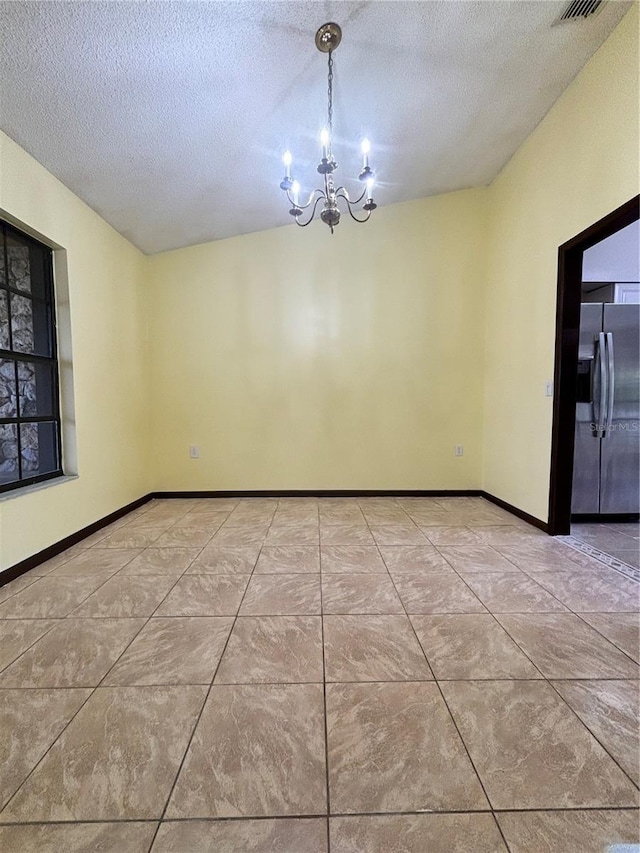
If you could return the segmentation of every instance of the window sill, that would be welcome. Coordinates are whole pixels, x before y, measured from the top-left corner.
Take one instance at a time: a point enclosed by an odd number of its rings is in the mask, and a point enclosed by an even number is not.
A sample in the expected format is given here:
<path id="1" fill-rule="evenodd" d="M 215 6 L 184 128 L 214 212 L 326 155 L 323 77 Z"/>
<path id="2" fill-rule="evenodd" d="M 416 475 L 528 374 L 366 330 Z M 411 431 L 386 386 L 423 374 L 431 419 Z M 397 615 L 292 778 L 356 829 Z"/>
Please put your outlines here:
<path id="1" fill-rule="evenodd" d="M 0 493 L 0 503 L 17 498 L 42 490 L 78 479 L 78 474 L 72 475 L 64 475 L 40 482 L 17 488 L 4 493 Z"/>

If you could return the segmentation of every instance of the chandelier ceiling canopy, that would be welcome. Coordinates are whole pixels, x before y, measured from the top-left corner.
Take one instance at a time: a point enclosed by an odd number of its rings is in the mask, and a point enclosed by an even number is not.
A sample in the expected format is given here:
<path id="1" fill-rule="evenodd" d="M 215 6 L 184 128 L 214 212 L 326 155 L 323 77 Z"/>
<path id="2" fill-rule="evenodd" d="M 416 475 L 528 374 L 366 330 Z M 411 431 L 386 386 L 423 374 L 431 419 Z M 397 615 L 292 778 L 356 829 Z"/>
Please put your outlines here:
<path id="1" fill-rule="evenodd" d="M 329 21 L 320 27 L 315 36 L 315 43 L 318 51 L 328 54 L 327 123 L 320 135 L 322 157 L 316 171 L 323 177 L 324 189 L 313 189 L 306 203 L 300 203 L 300 183 L 292 177 L 292 155 L 290 151 L 285 151 L 282 159 L 285 167 L 285 174 L 279 186 L 285 192 L 290 206 L 289 212 L 299 226 L 306 227 L 315 217 L 318 207 L 322 203 L 320 218 L 330 228 L 332 235 L 341 218 L 339 201 L 343 201 L 351 217 L 358 223 L 365 223 L 377 206 L 373 199 L 374 174 L 369 164 L 370 143 L 366 138 L 361 141 L 362 165 L 358 178 L 365 186 L 358 198 L 352 200 L 345 186 L 335 186 L 334 177 L 338 165 L 334 158 L 332 147 L 333 129 L 333 83 L 334 67 L 333 54 L 342 41 L 342 32 L 339 25 Z M 364 201 L 361 209 L 366 213 L 361 218 L 353 212 Z M 303 214 L 309 209 L 306 221 L 303 221 Z"/>

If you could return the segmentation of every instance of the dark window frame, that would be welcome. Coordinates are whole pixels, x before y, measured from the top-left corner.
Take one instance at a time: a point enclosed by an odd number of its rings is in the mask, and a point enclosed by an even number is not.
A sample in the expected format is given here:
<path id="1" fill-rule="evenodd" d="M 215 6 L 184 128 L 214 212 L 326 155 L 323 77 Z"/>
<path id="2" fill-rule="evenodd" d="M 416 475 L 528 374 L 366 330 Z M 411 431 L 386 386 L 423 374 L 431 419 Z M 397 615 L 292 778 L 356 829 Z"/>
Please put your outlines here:
<path id="1" fill-rule="evenodd" d="M 16 479 L 0 484 L 0 496 L 18 489 L 64 476 L 62 461 L 62 429 L 60 409 L 60 389 L 56 310 L 53 268 L 53 249 L 5 220 L 0 218 L 0 251 L 3 255 L 5 273 L 4 282 L 0 281 L 0 294 L 6 293 L 9 350 L 0 348 L 0 360 L 14 362 L 16 381 L 16 416 L 0 417 L 0 426 L 15 425 L 16 429 L 18 470 Z M 45 306 L 47 331 L 50 344 L 50 352 L 48 356 L 13 349 L 11 310 L 11 294 L 28 299 Z M 20 425 L 40 423 L 55 424 L 55 469 L 45 473 L 24 477 Z M 35 248 L 43 254 L 43 295 L 27 292 L 9 285 L 7 237 L 13 237 L 24 245 Z M 18 380 L 18 366 L 20 362 L 47 365 L 51 371 L 51 413 L 44 415 L 23 415 L 21 410 Z"/>

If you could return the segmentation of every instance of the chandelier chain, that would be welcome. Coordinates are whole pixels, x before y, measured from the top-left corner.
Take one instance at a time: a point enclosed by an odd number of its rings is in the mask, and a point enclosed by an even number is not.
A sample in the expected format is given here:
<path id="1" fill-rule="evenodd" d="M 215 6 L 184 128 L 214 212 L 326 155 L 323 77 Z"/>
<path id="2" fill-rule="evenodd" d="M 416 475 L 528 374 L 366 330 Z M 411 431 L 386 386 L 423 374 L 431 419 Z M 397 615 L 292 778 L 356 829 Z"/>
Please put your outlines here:
<path id="1" fill-rule="evenodd" d="M 328 52 L 328 121 L 329 143 L 329 150 L 331 149 L 332 139 L 333 104 L 333 61 L 332 52 L 330 49 Z"/>

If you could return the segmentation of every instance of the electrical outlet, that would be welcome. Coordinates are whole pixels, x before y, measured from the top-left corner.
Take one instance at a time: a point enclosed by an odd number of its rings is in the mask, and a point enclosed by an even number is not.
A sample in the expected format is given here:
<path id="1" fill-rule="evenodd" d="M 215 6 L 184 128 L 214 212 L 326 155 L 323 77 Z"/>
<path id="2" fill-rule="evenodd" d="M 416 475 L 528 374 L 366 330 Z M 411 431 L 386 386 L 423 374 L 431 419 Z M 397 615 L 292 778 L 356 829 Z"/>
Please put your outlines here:
<path id="1" fill-rule="evenodd" d="M 190 445 L 189 448 L 189 454 L 190 458 L 194 459 L 198 459 L 200 456 L 200 451 L 199 446 L 194 445 Z"/>
<path id="2" fill-rule="evenodd" d="M 463 456 L 463 446 L 461 445 L 456 445 L 455 448 L 455 457 L 459 457 Z"/>

